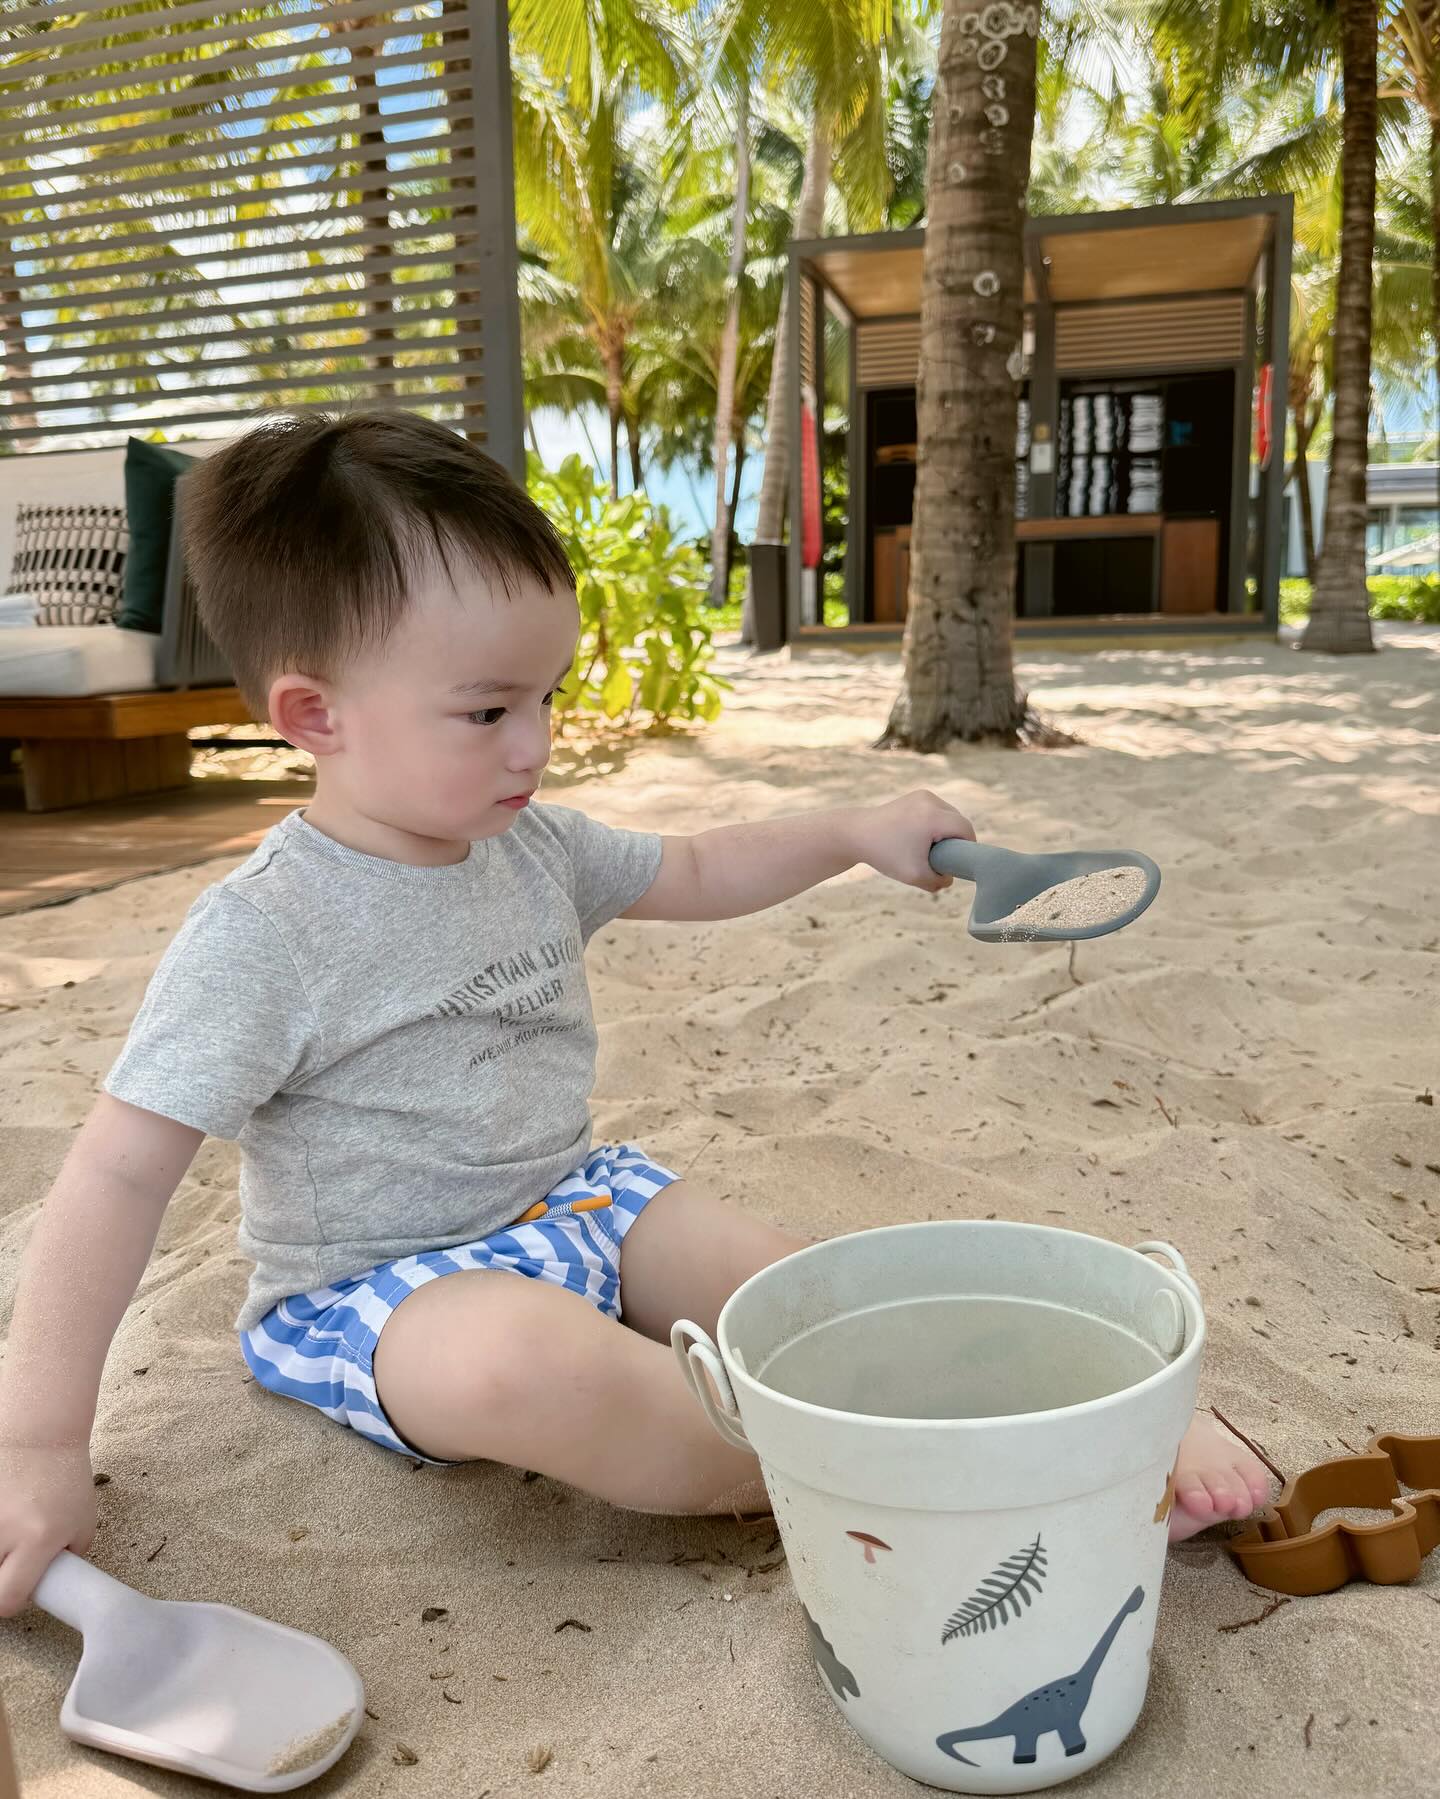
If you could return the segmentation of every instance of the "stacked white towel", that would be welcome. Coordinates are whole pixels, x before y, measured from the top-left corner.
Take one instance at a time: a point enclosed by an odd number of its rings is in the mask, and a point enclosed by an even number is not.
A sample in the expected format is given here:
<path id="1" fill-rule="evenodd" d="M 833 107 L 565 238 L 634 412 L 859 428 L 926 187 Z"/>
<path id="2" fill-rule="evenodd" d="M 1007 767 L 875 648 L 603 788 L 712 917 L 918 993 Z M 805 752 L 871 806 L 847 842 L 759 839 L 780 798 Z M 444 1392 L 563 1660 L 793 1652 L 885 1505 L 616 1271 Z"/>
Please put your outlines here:
<path id="1" fill-rule="evenodd" d="M 0 628 L 32 626 L 38 623 L 38 601 L 34 595 L 19 593 L 0 594 Z"/>

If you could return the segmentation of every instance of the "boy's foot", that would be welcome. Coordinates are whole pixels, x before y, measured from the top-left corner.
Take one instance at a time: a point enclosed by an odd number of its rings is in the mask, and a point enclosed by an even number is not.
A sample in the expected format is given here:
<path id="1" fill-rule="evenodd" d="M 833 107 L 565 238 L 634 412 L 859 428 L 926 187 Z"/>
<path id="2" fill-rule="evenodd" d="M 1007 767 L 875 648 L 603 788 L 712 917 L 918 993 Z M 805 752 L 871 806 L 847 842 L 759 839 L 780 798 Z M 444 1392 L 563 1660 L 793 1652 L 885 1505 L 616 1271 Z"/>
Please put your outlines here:
<path id="1" fill-rule="evenodd" d="M 1209 1413 L 1197 1411 L 1182 1441 L 1174 1474 L 1174 1504 L 1169 1521 L 1169 1540 L 1173 1545 L 1225 1519 L 1243 1520 L 1270 1497 L 1270 1475 L 1259 1459 Z"/>

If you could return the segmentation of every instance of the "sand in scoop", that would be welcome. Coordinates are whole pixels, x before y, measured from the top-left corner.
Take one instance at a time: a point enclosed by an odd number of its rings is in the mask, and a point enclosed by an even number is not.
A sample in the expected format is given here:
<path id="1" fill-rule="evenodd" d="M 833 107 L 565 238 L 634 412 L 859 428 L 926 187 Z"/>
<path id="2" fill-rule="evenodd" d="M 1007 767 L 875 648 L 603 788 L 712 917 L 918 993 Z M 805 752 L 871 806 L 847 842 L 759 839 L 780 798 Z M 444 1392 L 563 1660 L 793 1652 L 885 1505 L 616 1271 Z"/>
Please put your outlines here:
<path id="1" fill-rule="evenodd" d="M 1021 935 L 1039 929 L 1064 931 L 1097 925 L 1124 915 L 1139 901 L 1144 892 L 1147 878 L 1144 869 L 1129 867 L 1099 870 L 1052 886 L 998 921 L 1004 935 Z"/>

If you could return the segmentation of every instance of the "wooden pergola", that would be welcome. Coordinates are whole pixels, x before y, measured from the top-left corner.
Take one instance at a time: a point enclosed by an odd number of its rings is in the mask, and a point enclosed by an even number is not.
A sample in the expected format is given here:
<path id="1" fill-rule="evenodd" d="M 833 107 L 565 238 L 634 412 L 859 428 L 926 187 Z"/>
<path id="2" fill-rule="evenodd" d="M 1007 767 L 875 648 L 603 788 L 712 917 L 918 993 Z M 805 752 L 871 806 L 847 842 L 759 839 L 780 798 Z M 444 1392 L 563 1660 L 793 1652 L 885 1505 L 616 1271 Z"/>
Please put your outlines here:
<path id="1" fill-rule="evenodd" d="M 1278 623 L 1292 216 L 1289 194 L 1220 202 L 1030 220 L 1026 227 L 1026 339 L 1017 410 L 1017 629 L 1022 633 L 1075 636 L 1273 633 Z M 804 530 L 792 522 L 786 565 L 785 635 L 793 642 L 894 642 L 904 631 L 914 464 L 924 229 L 794 243 L 790 249 L 791 417 L 796 443 L 825 429 L 823 395 L 842 420 L 848 487 L 843 580 L 849 624 L 822 625 L 818 571 L 805 567 Z M 813 435 L 814 460 L 798 453 L 792 460 L 790 520 L 807 521 L 806 462 L 818 467 L 825 445 Z"/>

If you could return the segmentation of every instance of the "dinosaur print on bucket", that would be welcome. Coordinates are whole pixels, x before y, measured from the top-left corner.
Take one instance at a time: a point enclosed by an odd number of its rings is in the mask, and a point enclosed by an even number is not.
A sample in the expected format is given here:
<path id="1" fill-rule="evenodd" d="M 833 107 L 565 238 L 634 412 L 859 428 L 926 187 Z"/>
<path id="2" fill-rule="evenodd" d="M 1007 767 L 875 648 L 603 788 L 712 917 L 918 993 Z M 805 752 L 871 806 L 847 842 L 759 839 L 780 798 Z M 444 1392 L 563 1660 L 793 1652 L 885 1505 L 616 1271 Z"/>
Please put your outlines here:
<path id="1" fill-rule="evenodd" d="M 819 1627 L 802 1603 L 802 1609 L 810 1635 L 812 1653 L 818 1669 L 823 1672 L 837 1698 L 843 1702 L 850 1695 L 860 1697 L 860 1689 L 852 1672 L 839 1658 Z"/>
<path id="2" fill-rule="evenodd" d="M 1144 1600 L 1144 1590 L 1137 1586 L 1109 1624 L 1084 1664 L 1076 1672 L 1036 1688 L 988 1722 L 942 1734 L 936 1740 L 940 1751 L 966 1765 L 979 1766 L 958 1752 L 955 1745 L 1013 1736 L 1015 1747 L 1013 1760 L 1017 1765 L 1036 1762 L 1038 1738 L 1052 1731 L 1058 1735 L 1068 1757 L 1085 1752 L 1086 1742 L 1080 1723 L 1089 1702 L 1094 1679 L 1126 1617 L 1140 1608 Z"/>

